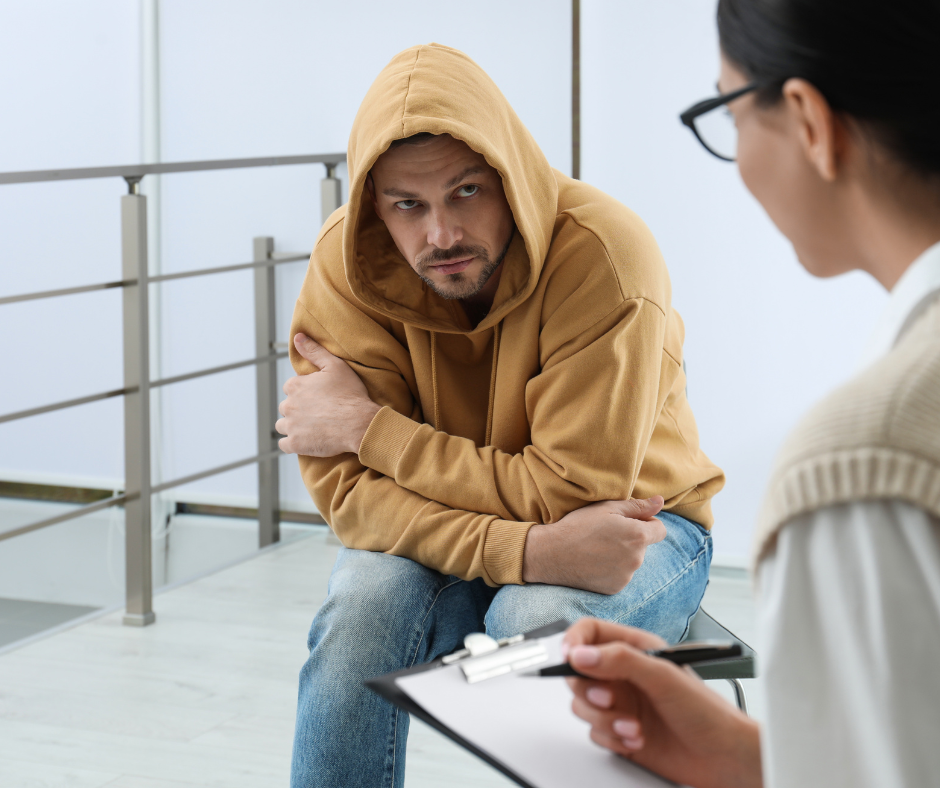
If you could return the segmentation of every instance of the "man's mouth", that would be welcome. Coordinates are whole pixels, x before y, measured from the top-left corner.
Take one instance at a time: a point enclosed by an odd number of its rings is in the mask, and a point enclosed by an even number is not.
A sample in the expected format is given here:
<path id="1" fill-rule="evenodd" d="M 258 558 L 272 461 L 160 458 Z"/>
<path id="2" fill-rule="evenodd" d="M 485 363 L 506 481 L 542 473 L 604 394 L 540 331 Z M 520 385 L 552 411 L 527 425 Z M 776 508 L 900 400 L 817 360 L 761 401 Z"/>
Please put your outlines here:
<path id="1" fill-rule="evenodd" d="M 429 266 L 436 272 L 442 274 L 453 274 L 461 272 L 465 270 L 475 258 L 473 257 L 467 257 L 459 260 L 436 264 Z"/>

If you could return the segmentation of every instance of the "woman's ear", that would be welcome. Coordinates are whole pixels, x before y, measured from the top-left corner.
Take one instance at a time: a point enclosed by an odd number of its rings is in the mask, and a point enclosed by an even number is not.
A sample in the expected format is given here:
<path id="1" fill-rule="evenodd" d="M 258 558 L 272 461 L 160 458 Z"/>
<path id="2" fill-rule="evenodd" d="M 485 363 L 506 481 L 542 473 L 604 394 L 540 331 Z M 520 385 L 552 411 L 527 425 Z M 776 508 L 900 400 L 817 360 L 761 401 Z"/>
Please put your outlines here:
<path id="1" fill-rule="evenodd" d="M 799 139 L 808 161 L 825 181 L 831 182 L 835 180 L 843 157 L 847 131 L 843 123 L 817 88 L 807 81 L 799 78 L 791 78 L 783 84 L 783 96 L 787 109 L 796 125 Z"/>

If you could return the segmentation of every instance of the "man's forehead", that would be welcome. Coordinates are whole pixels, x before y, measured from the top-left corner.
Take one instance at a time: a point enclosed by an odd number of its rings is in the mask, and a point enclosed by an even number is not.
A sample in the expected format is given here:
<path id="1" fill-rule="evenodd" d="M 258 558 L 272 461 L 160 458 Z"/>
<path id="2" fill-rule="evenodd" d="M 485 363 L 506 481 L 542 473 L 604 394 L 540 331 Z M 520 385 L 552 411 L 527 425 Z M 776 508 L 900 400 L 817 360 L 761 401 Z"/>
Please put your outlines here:
<path id="1" fill-rule="evenodd" d="M 425 142 L 398 145 L 383 153 L 373 166 L 372 173 L 380 189 L 393 188 L 407 181 L 422 182 L 427 185 L 435 184 L 442 188 L 449 188 L 456 185 L 464 177 L 494 172 L 483 156 L 472 149 L 462 141 L 446 135 L 440 135 Z"/>

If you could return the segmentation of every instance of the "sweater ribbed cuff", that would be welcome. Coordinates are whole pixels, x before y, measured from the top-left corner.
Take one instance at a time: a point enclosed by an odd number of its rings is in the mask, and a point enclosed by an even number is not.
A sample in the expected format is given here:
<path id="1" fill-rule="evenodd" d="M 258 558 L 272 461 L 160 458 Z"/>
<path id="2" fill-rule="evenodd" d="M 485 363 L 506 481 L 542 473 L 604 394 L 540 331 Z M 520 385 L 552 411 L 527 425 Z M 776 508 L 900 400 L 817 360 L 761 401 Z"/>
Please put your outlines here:
<path id="1" fill-rule="evenodd" d="M 778 471 L 772 479 L 758 522 L 752 548 L 751 569 L 755 578 L 760 563 L 774 545 L 778 531 L 792 519 L 823 508 L 858 501 L 893 499 L 906 501 L 925 510 L 935 517 L 940 517 L 940 469 L 934 461 L 897 448 L 861 446 L 821 453 Z"/>
<path id="2" fill-rule="evenodd" d="M 363 437 L 358 454 L 360 463 L 386 476 L 394 478 L 398 462 L 404 450 L 411 438 L 421 425 L 389 407 L 385 406 L 376 413 Z"/>
<path id="3" fill-rule="evenodd" d="M 489 525 L 485 539 L 483 553 L 483 564 L 492 582 L 498 585 L 523 584 L 522 573 L 525 544 L 528 531 L 535 523 L 529 522 L 519 522 L 496 519 Z"/>

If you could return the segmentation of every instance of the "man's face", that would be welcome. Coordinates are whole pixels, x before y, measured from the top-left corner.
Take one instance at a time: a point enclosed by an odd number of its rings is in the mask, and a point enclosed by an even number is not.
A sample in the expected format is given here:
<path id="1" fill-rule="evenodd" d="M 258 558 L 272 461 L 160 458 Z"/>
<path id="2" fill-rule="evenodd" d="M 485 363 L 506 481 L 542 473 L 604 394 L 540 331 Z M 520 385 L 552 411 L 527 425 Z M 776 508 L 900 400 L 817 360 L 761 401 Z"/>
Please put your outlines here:
<path id="1" fill-rule="evenodd" d="M 450 299 L 467 299 L 477 295 L 501 264 L 514 230 L 514 218 L 505 196 L 500 176 L 482 156 L 449 135 L 440 135 L 416 144 L 403 144 L 384 153 L 372 168 L 369 186 L 377 214 L 385 223 L 398 249 L 416 272 L 438 295 Z"/>

